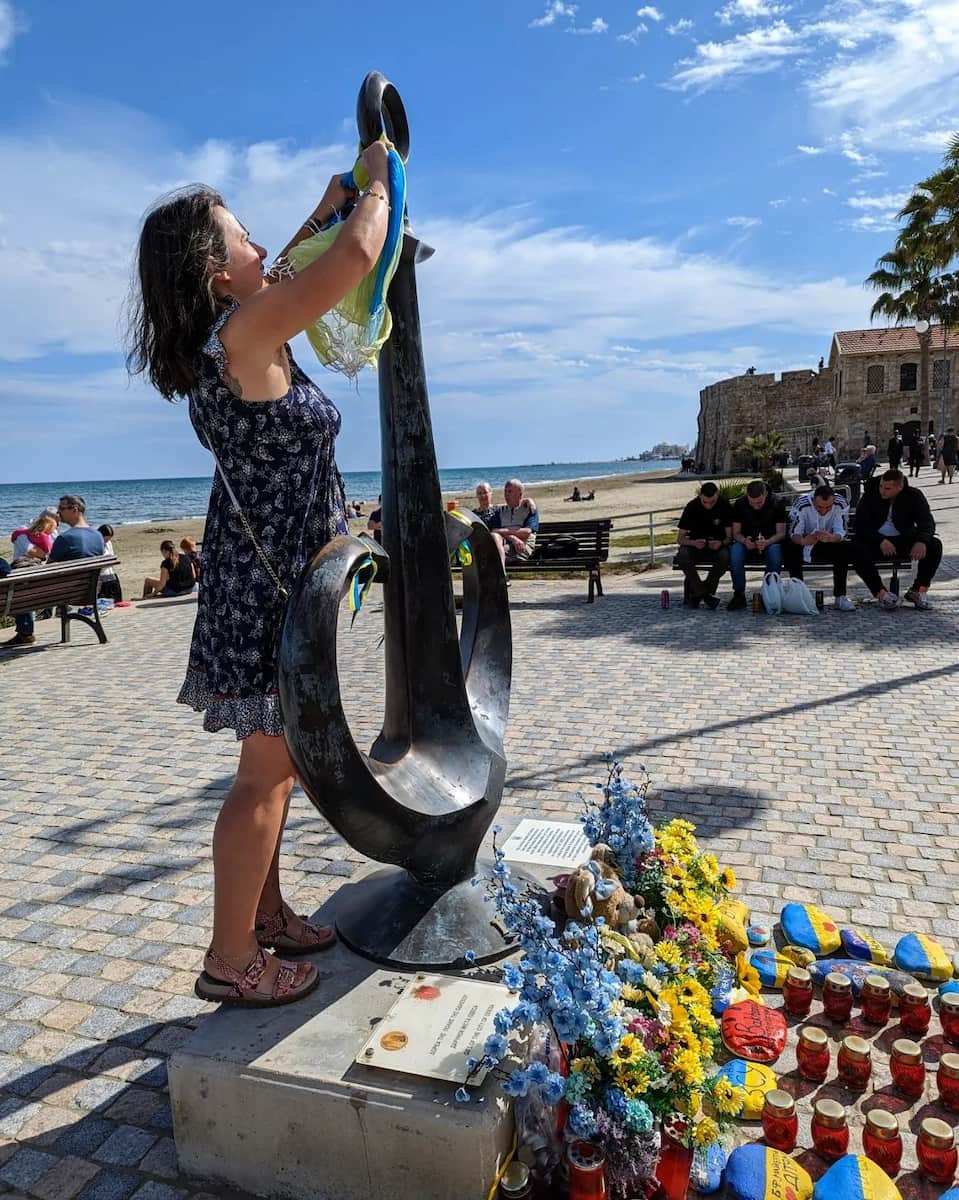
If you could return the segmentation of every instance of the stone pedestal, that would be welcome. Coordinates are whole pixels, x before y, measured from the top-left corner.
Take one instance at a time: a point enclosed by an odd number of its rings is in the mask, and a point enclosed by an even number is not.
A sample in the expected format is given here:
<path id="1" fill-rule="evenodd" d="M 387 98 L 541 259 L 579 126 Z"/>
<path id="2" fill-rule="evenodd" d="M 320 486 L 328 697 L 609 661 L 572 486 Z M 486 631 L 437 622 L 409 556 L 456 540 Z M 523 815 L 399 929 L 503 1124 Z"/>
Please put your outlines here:
<path id="1" fill-rule="evenodd" d="M 311 997 L 290 1006 L 263 1010 L 222 1009 L 205 1022 L 168 1064 L 176 1146 L 181 1168 L 188 1173 L 264 1196 L 305 1200 L 478 1200 L 484 1196 L 512 1141 L 512 1116 L 500 1090 L 491 1079 L 464 1106 L 454 1102 L 455 1085 L 354 1064 L 355 1055 L 412 975 L 378 968 L 339 945 L 313 959 L 321 973 L 321 985 Z M 328 924 L 334 913 L 325 910 L 319 917 Z M 499 970 L 492 967 L 488 977 L 499 980 Z"/>

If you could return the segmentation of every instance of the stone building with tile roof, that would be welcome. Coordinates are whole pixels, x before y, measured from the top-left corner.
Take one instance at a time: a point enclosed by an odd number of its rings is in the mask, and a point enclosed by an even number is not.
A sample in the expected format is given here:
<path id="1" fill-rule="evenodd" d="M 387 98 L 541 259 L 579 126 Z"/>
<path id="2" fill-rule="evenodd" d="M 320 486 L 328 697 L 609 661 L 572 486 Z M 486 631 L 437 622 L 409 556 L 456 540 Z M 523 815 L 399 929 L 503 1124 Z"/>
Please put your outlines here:
<path id="1" fill-rule="evenodd" d="M 959 392 L 955 384 L 959 363 L 959 329 L 947 330 L 944 347 L 942 326 L 933 326 L 930 332 L 928 419 L 922 420 L 920 378 L 920 342 L 914 326 L 838 331 L 833 335 L 828 362 L 819 370 L 743 375 L 712 384 L 701 390 L 696 459 L 709 471 L 728 472 L 740 465 L 734 452 L 748 435 L 781 432 L 792 454 L 808 452 L 814 439 L 832 438 L 841 457 L 856 457 L 867 433 L 884 460 L 886 446 L 895 428 L 901 429 L 906 442 L 915 430 L 940 433 L 940 411 L 945 408 L 944 426 L 959 426 Z"/>

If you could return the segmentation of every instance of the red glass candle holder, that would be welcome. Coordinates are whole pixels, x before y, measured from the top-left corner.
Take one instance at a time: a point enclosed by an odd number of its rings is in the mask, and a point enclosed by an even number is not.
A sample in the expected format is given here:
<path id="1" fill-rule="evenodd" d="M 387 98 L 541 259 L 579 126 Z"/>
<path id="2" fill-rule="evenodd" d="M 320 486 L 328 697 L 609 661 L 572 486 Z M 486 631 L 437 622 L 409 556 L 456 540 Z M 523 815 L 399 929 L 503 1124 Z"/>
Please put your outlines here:
<path id="1" fill-rule="evenodd" d="M 897 1039 L 892 1046 L 890 1058 L 890 1070 L 894 1086 L 905 1098 L 918 1099 L 923 1093 L 925 1085 L 925 1068 L 922 1058 L 922 1051 L 918 1044 L 908 1039 Z"/>
<path id="2" fill-rule="evenodd" d="M 817 1026 L 801 1030 L 796 1053 L 798 1066 L 801 1076 L 809 1082 L 824 1082 L 828 1073 L 830 1062 L 830 1052 L 826 1033 Z"/>
<path id="3" fill-rule="evenodd" d="M 877 1109 L 867 1114 L 862 1139 L 864 1154 L 893 1179 L 900 1169 L 903 1150 L 903 1143 L 897 1119 L 892 1113 L 882 1109 Z"/>
<path id="4" fill-rule="evenodd" d="M 663 1200 L 686 1200 L 693 1161 L 693 1150 L 685 1145 L 684 1140 L 687 1129 L 686 1123 L 679 1119 L 664 1124 L 660 1156 L 656 1171 L 656 1178 L 661 1186 Z"/>
<path id="5" fill-rule="evenodd" d="M 885 1025 L 888 1021 L 891 1011 L 891 991 L 888 981 L 882 975 L 868 975 L 864 981 L 861 995 L 862 1015 L 867 1022 L 879 1026 Z"/>
<path id="6" fill-rule="evenodd" d="M 929 1028 L 931 1017 L 931 1009 L 927 992 L 921 984 L 913 983 L 906 985 L 900 997 L 900 1023 L 903 1029 L 912 1034 L 920 1036 L 925 1035 Z"/>
<path id="7" fill-rule="evenodd" d="M 601 1148 L 593 1142 L 582 1140 L 577 1140 L 569 1143 L 566 1154 L 569 1184 L 569 1200 L 604 1200 L 607 1194 L 605 1180 L 605 1156 Z"/>
<path id="8" fill-rule="evenodd" d="M 840 1048 L 837 1059 L 837 1068 L 839 1076 L 846 1085 L 856 1091 L 864 1091 L 870 1079 L 872 1066 L 869 1043 L 857 1036 L 849 1036 L 844 1039 Z"/>
<path id="9" fill-rule="evenodd" d="M 836 1161 L 848 1152 L 849 1136 L 845 1109 L 838 1102 L 828 1099 L 821 1099 L 815 1103 L 811 1127 L 814 1148 L 819 1155 L 828 1162 Z"/>
<path id="10" fill-rule="evenodd" d="M 944 1036 L 949 1042 L 959 1045 L 959 993 L 945 993 L 940 1000 L 939 1016 Z"/>
<path id="11" fill-rule="evenodd" d="M 794 1149 L 798 1138 L 798 1119 L 793 1098 L 786 1092 L 779 1090 L 771 1090 L 766 1094 L 762 1114 L 762 1125 L 767 1145 L 777 1150 L 788 1153 Z"/>
<path id="12" fill-rule="evenodd" d="M 803 968 L 796 966 L 788 968 L 783 988 L 783 999 L 785 1010 L 795 1017 L 804 1017 L 809 1013 L 813 999 L 813 987 L 812 978 L 809 972 Z"/>
<path id="13" fill-rule="evenodd" d="M 851 1014 L 853 999 L 851 981 L 844 975 L 834 972 L 829 972 L 825 978 L 822 997 L 824 1009 L 828 1017 L 838 1023 L 843 1023 L 848 1020 Z"/>
<path id="14" fill-rule="evenodd" d="M 955 1111 L 959 1110 L 959 1054 L 948 1053 L 941 1056 L 937 1073 L 937 1080 L 939 1099 L 944 1106 Z"/>
<path id="15" fill-rule="evenodd" d="M 959 1153 L 956 1149 L 953 1129 L 945 1122 L 932 1117 L 922 1121 L 916 1145 L 916 1151 L 919 1168 L 922 1174 L 934 1183 L 948 1184 L 953 1181 L 959 1162 Z"/>

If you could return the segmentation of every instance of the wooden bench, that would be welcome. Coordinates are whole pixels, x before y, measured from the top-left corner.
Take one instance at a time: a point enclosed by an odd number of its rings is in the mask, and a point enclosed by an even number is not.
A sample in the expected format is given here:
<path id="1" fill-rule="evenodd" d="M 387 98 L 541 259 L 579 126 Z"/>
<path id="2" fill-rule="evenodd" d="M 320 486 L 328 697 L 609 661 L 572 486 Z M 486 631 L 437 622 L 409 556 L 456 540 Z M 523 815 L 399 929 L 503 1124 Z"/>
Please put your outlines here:
<path id="1" fill-rule="evenodd" d="M 519 562 L 507 562 L 506 568 L 509 575 L 515 574 L 559 571 L 586 571 L 588 575 L 588 603 L 593 603 L 595 594 L 604 595 L 601 577 L 601 564 L 608 560 L 611 524 L 611 519 L 583 519 L 578 520 L 542 522 L 537 532 L 535 548 L 530 558 Z"/>
<path id="2" fill-rule="evenodd" d="M 93 629 L 102 645 L 108 640 L 100 620 L 97 602 L 100 574 L 104 568 L 118 566 L 117 557 L 102 555 L 35 567 L 15 568 L 0 580 L 0 615 L 11 616 L 48 608 L 58 608 L 61 624 L 61 643 L 70 642 L 70 622 L 79 621 Z M 93 617 L 76 612 L 68 612 L 66 606 L 93 607 Z"/>

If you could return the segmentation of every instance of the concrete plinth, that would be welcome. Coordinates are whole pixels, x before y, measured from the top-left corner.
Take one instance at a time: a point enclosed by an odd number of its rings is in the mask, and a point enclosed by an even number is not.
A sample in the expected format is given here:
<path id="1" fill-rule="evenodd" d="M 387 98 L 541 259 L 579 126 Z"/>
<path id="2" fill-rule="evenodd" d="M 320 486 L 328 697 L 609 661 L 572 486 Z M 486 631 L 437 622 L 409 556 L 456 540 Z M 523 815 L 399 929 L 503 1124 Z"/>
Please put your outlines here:
<path id="1" fill-rule="evenodd" d="M 313 958 L 323 979 L 313 996 L 290 1006 L 264 1010 L 221 1010 L 204 1023 L 168 1064 L 177 1154 L 183 1171 L 264 1196 L 306 1200 L 476 1200 L 484 1196 L 512 1140 L 512 1116 L 494 1080 L 473 1091 L 473 1103 L 462 1105 L 453 1102 L 455 1085 L 363 1066 L 352 1061 L 375 1023 L 383 1017 L 412 975 L 379 969 L 340 946 Z M 329 924 L 332 913 L 324 910 L 320 918 Z"/>

